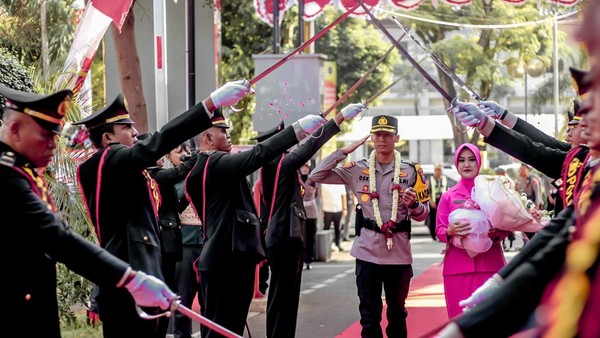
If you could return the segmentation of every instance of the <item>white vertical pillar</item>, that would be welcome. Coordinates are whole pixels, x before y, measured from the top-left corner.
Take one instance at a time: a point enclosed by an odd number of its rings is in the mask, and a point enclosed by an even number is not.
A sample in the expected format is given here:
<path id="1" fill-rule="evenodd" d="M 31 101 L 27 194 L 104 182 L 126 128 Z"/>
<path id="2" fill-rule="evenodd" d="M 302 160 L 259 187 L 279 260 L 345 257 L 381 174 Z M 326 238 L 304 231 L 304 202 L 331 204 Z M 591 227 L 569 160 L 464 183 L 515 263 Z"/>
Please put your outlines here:
<path id="1" fill-rule="evenodd" d="M 168 122 L 168 105 L 167 60 L 167 42 L 166 25 L 165 0 L 153 0 L 154 44 L 154 52 L 155 88 L 156 110 L 156 129 L 159 130 Z"/>

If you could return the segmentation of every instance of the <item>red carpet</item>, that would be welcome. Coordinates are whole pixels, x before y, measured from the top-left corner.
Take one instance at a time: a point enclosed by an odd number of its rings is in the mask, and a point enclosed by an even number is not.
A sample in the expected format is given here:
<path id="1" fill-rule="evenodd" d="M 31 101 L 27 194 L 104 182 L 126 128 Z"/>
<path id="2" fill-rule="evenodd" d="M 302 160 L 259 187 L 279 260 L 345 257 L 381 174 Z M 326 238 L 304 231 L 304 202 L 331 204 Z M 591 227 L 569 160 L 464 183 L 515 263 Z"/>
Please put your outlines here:
<path id="1" fill-rule="evenodd" d="M 408 337 L 413 338 L 420 338 L 434 329 L 439 327 L 448 321 L 445 304 L 442 280 L 441 266 L 435 263 L 434 265 L 412 280 L 408 297 L 406 302 L 408 313 L 407 326 L 408 324 Z M 359 322 L 356 322 L 336 337 L 341 338 L 353 338 L 360 337 L 360 333 L 361 327 Z M 382 326 L 385 338 L 385 328 L 387 324 L 385 317 L 386 308 L 384 304 Z"/>

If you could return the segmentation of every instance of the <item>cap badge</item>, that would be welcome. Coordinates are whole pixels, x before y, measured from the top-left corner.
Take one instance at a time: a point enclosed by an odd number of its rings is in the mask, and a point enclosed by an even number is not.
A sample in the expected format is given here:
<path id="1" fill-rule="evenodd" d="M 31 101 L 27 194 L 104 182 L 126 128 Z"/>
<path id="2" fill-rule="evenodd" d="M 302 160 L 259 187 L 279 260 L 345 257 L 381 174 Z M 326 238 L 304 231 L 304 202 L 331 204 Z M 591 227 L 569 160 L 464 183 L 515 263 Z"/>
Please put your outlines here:
<path id="1" fill-rule="evenodd" d="M 388 122 L 386 118 L 382 116 L 378 121 L 378 124 L 381 125 L 387 125 L 388 123 Z"/>

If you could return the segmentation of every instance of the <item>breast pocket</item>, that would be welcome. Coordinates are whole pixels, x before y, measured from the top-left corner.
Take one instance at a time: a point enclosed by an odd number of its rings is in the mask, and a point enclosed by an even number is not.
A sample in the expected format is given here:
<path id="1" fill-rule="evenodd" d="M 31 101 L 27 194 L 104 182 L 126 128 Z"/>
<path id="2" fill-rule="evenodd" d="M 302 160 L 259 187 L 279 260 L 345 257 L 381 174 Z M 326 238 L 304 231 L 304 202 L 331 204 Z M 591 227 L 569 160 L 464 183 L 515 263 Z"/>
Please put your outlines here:
<path id="1" fill-rule="evenodd" d="M 232 232 L 232 247 L 233 251 L 245 252 L 250 253 L 255 253 L 260 255 L 264 255 L 264 251 L 261 244 L 261 240 L 260 221 L 256 215 L 246 210 L 236 210 L 235 224 L 234 224 Z"/>
<path id="2" fill-rule="evenodd" d="M 136 227 L 128 227 L 130 240 L 133 242 L 140 244 L 143 244 L 150 247 L 159 248 L 159 243 L 158 239 L 154 233 L 145 229 L 141 229 Z"/>
<path id="3" fill-rule="evenodd" d="M 290 214 L 290 238 L 295 238 L 302 239 L 305 237 L 306 219 L 306 214 L 304 209 L 299 207 L 295 203 L 291 207 Z"/>

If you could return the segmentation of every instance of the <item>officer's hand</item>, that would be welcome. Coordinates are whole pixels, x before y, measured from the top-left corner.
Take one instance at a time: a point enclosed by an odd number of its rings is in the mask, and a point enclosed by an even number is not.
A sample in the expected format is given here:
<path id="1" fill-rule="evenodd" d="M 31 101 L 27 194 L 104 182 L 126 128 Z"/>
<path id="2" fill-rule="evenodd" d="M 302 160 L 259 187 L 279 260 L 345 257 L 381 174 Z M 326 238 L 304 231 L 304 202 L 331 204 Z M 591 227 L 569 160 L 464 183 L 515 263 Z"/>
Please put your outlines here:
<path id="1" fill-rule="evenodd" d="M 469 127 L 476 127 L 485 120 L 486 114 L 481 110 L 474 104 L 466 102 L 462 102 L 458 100 L 455 100 L 455 106 L 453 106 L 451 110 L 455 117 L 459 120 L 462 125 Z"/>
<path id="2" fill-rule="evenodd" d="M 414 188 L 410 187 L 403 191 L 402 199 L 403 203 L 407 206 L 413 206 L 416 200 L 416 192 Z"/>
<path id="3" fill-rule="evenodd" d="M 316 131 L 327 122 L 322 116 L 318 115 L 308 115 L 301 118 L 297 121 L 304 132 L 308 134 L 314 133 Z"/>
<path id="4" fill-rule="evenodd" d="M 368 135 L 363 138 L 356 141 L 342 148 L 342 152 L 346 155 L 347 155 L 353 152 L 367 140 L 370 136 L 371 135 Z"/>
<path id="5" fill-rule="evenodd" d="M 494 119 L 497 119 L 501 117 L 506 109 L 502 106 L 493 101 L 480 101 L 479 104 L 479 108 L 488 116 L 489 116 Z"/>
<path id="6" fill-rule="evenodd" d="M 213 105 L 217 108 L 224 106 L 231 106 L 237 104 L 239 100 L 243 98 L 247 94 L 251 91 L 250 81 L 243 79 L 245 80 L 232 81 L 228 82 L 210 94 L 210 98 L 212 99 Z"/>
<path id="7" fill-rule="evenodd" d="M 361 103 L 352 103 L 354 104 L 350 104 L 341 110 L 341 113 L 344 119 L 347 120 L 351 119 L 357 116 L 362 112 L 367 109 L 368 109 L 367 106 Z"/>
<path id="8" fill-rule="evenodd" d="M 504 280 L 499 274 L 495 274 L 490 278 L 481 286 L 472 293 L 471 296 L 466 299 L 459 302 L 459 306 L 464 307 L 463 311 L 467 311 L 480 303 L 491 296 L 493 294 L 501 287 L 504 282 Z"/>
<path id="9" fill-rule="evenodd" d="M 172 301 L 177 297 L 164 282 L 153 276 L 145 274 L 144 272 L 138 271 L 133 279 L 124 286 L 130 293 L 134 299 L 134 300 L 139 306 L 148 307 L 159 307 L 164 310 L 168 309 Z"/>

